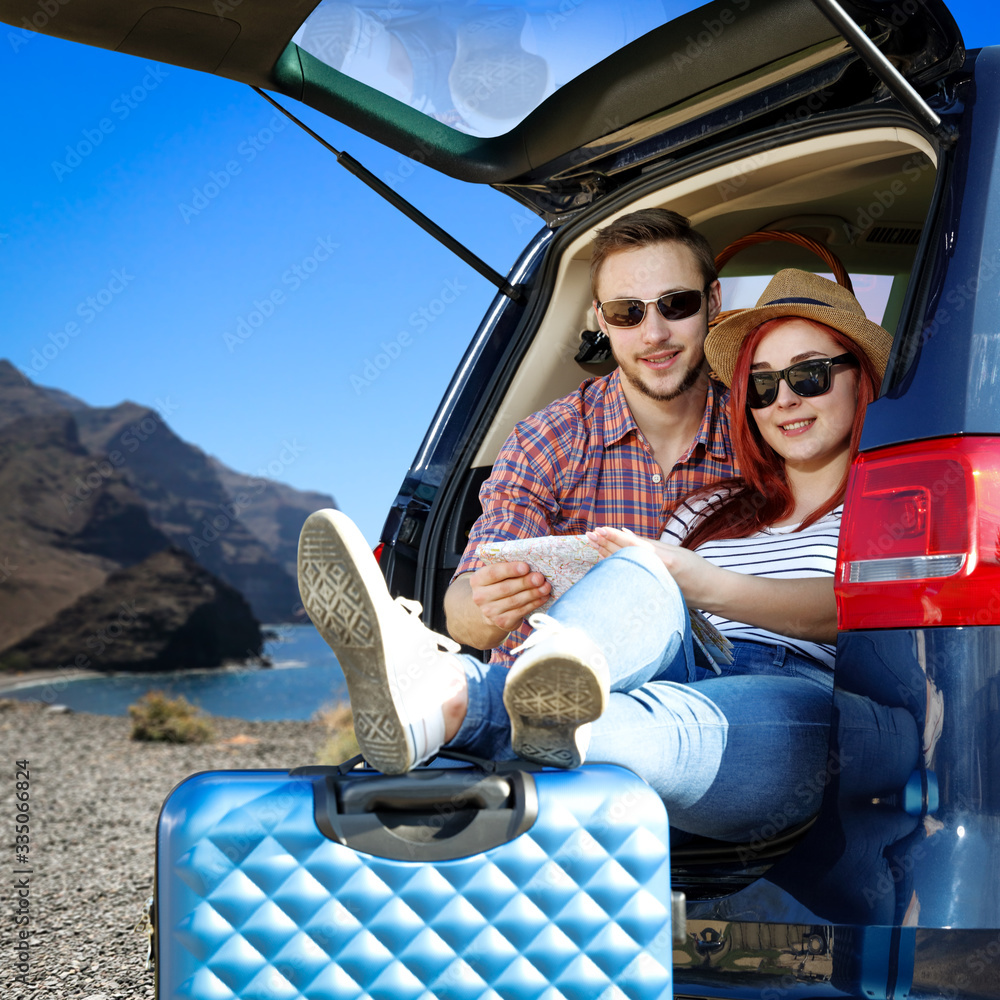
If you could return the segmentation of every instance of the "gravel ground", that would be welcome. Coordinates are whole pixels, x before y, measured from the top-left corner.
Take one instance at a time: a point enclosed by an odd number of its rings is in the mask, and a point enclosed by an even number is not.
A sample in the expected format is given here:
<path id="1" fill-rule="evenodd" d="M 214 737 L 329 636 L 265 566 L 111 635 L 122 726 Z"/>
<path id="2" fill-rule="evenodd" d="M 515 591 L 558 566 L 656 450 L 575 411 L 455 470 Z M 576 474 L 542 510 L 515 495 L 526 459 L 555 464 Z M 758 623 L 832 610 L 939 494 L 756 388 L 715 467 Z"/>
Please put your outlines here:
<path id="1" fill-rule="evenodd" d="M 0 700 L 0 745 L 4 750 L 2 800 L 3 891 L 0 912 L 0 994 L 5 1000 L 25 997 L 73 1000 L 142 1000 L 153 997 L 153 973 L 145 971 L 145 937 L 134 930 L 153 885 L 155 830 L 160 806 L 171 789 L 190 773 L 209 769 L 286 768 L 313 763 L 326 740 L 326 728 L 320 722 L 257 722 L 213 717 L 216 742 L 202 745 L 169 745 L 132 742 L 128 718 L 56 712 L 35 703 Z M 27 866 L 17 863 L 14 847 L 15 761 L 29 759 L 30 854 Z M 18 931 L 29 929 L 29 987 L 16 980 Z M 16 924 L 18 880 L 28 878 L 28 925 Z M 27 867 L 29 875 L 14 872 Z"/>

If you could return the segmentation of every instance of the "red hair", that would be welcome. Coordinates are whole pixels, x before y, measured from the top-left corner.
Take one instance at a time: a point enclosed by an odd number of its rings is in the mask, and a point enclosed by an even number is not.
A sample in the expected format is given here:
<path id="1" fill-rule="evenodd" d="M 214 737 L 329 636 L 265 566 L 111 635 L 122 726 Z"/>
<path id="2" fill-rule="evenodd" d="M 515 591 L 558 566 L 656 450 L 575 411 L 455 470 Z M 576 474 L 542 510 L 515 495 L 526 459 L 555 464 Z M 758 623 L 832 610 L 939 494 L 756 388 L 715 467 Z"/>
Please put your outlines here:
<path id="1" fill-rule="evenodd" d="M 766 321 L 748 334 L 741 345 L 734 370 L 729 401 L 731 437 L 735 460 L 742 473 L 740 477 L 702 487 L 691 496 L 697 498 L 710 496 L 721 491 L 729 493 L 725 498 L 713 504 L 711 510 L 684 539 L 683 546 L 692 549 L 711 540 L 748 537 L 788 516 L 794 508 L 794 500 L 786 478 L 784 459 L 764 441 L 747 405 L 747 392 L 752 359 L 756 348 L 765 335 L 791 316 Z M 850 439 L 850 461 L 857 455 L 867 405 L 875 398 L 881 376 L 866 353 L 844 333 L 812 320 L 802 320 L 828 334 L 859 361 L 858 397 Z M 834 509 L 844 500 L 849 466 L 837 490 L 801 523 L 801 531 Z"/>

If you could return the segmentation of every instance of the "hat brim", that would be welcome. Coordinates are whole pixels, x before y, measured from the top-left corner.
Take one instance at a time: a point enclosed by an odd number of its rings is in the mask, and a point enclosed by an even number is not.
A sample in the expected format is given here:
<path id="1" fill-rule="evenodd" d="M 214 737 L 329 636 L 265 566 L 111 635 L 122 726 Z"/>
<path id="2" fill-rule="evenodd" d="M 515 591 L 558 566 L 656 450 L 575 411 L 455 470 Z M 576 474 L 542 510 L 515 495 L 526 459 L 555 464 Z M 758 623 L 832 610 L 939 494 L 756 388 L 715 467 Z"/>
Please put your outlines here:
<path id="1" fill-rule="evenodd" d="M 783 317 L 809 319 L 837 330 L 848 337 L 869 357 L 881 379 L 886 369 L 893 336 L 861 314 L 820 305 L 796 303 L 792 310 L 786 302 L 747 309 L 723 320 L 708 332 L 704 347 L 706 357 L 712 370 L 727 387 L 731 386 L 740 347 L 747 335 L 765 322 Z"/>

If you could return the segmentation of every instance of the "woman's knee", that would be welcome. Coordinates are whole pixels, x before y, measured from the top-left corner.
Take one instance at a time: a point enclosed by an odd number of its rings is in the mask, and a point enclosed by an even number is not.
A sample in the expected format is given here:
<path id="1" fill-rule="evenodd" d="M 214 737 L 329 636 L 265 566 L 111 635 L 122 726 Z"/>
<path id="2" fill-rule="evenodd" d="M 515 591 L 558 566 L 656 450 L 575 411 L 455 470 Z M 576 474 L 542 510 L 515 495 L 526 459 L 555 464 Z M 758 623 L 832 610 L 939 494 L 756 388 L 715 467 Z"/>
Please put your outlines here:
<path id="1" fill-rule="evenodd" d="M 643 546 L 631 546 L 620 550 L 597 565 L 608 564 L 608 572 L 622 571 L 622 563 L 628 563 L 631 567 L 628 572 L 637 574 L 636 579 L 651 578 L 646 581 L 658 596 L 663 593 L 668 601 L 684 603 L 683 596 L 676 582 L 658 556 L 650 549 Z"/>

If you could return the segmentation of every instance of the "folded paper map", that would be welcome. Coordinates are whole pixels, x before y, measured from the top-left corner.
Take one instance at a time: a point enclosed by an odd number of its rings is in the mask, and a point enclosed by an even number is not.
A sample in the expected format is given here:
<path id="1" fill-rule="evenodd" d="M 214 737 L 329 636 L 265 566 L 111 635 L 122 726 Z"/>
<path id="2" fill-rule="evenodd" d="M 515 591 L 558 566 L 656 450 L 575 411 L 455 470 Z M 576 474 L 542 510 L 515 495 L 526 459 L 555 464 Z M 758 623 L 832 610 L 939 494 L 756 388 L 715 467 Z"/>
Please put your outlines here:
<path id="1" fill-rule="evenodd" d="M 539 610 L 544 612 L 575 583 L 581 579 L 599 560 L 599 553 L 589 542 L 584 534 L 574 535 L 550 536 L 479 543 L 476 552 L 477 557 L 487 563 L 526 562 L 532 571 L 541 572 L 552 585 L 552 593 L 549 599 Z M 696 662 L 719 673 L 719 665 L 733 662 L 732 643 L 714 627 L 699 610 L 689 609 Z"/>

